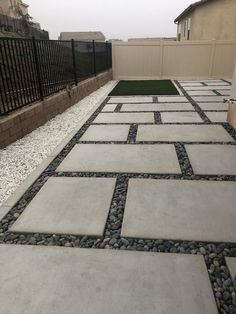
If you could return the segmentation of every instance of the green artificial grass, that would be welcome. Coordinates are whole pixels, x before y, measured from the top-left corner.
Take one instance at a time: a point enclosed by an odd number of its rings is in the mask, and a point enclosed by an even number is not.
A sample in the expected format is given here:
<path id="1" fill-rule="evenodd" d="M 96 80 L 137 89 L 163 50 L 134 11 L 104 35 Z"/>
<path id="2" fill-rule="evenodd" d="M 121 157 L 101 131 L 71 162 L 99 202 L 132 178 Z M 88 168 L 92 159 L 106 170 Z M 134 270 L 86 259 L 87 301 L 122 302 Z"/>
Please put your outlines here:
<path id="1" fill-rule="evenodd" d="M 145 95 L 179 95 L 179 93 L 175 86 L 172 82 L 171 80 L 143 80 L 131 81 L 127 81 L 123 80 L 125 81 L 120 81 L 117 85 L 111 92 L 108 96 L 124 96 Z"/>

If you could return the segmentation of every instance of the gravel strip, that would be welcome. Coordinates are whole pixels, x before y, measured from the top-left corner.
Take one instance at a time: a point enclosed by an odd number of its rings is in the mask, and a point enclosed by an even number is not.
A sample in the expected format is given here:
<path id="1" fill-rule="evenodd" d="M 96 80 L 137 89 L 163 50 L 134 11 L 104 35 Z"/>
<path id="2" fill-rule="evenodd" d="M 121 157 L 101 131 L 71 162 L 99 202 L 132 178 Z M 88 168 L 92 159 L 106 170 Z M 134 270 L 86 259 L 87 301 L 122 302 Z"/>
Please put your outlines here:
<path id="1" fill-rule="evenodd" d="M 89 111 L 93 109 L 99 101 L 113 89 L 117 82 L 115 81 L 111 81 L 67 110 L 46 123 L 23 138 L 10 145 L 4 149 L 0 150 L 0 206 L 19 186 L 36 168 L 42 161 L 50 155 L 50 154 L 70 132 L 74 130 L 79 121 L 83 119 Z"/>

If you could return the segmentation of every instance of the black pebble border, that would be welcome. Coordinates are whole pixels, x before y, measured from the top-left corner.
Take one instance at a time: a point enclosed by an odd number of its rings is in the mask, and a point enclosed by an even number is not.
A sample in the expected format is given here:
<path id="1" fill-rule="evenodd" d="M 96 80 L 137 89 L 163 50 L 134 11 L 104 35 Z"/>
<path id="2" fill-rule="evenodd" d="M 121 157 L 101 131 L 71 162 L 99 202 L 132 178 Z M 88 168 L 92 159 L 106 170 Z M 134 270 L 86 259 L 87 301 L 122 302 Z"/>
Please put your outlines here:
<path id="1" fill-rule="evenodd" d="M 79 141 L 81 137 L 104 107 L 110 98 L 107 98 L 47 168 L 21 198 L 18 202 L 0 222 L 0 243 L 26 245 L 62 246 L 65 247 L 86 248 L 109 249 L 173 253 L 192 254 L 202 254 L 204 257 L 219 313 L 224 314 L 228 313 L 232 314 L 236 313 L 236 283 L 233 282 L 230 276 L 228 267 L 225 263 L 225 256 L 236 257 L 236 243 L 214 243 L 194 241 L 178 241 L 158 239 L 141 239 L 137 238 L 133 239 L 121 237 L 121 230 L 123 219 L 129 179 L 136 178 L 144 179 L 153 178 L 151 179 L 192 180 L 225 181 L 236 181 L 236 176 L 212 175 L 194 175 L 190 162 L 183 143 L 167 142 L 174 144 L 177 154 L 182 173 L 181 175 L 165 174 L 127 173 L 118 173 L 54 172 L 62 161 Z M 11 225 L 16 221 L 29 203 L 35 196 L 48 179 L 52 177 L 111 177 L 116 178 L 116 184 L 103 236 L 98 238 L 86 236 L 55 234 L 27 233 L 13 233 L 8 230 Z M 104 142 L 107 144 L 114 144 L 118 143 L 127 144 L 143 144 L 160 143 L 158 142 L 137 142 L 136 139 L 138 124 L 131 124 L 127 140 L 126 142 Z M 205 119 L 204 113 L 201 109 L 183 89 L 185 95 L 200 115 L 206 124 L 210 123 L 209 119 Z M 220 123 L 236 142 L 236 131 L 226 123 L 221 124 Z M 118 113 L 121 108 L 120 103 L 116 108 Z M 221 144 L 236 144 L 234 143 L 220 143 Z M 190 144 L 198 144 L 195 141 Z"/>

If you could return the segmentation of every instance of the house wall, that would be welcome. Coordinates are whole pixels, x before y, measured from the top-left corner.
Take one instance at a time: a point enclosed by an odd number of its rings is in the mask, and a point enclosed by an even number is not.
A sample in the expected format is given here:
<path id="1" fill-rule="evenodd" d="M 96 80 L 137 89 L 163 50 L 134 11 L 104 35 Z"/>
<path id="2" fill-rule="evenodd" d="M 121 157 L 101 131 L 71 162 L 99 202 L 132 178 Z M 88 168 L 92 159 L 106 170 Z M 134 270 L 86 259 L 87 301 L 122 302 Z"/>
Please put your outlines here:
<path id="1" fill-rule="evenodd" d="M 22 11 L 23 15 L 26 15 L 28 13 L 28 9 L 27 6 L 23 5 L 21 1 L 22 0 L 1 0 L 0 3 L 0 12 L 1 14 L 9 16 L 13 18 L 18 18 L 22 17 L 17 13 L 16 7 L 19 6 L 20 10 Z"/>
<path id="2" fill-rule="evenodd" d="M 236 53 L 236 40 L 232 41 L 195 41 L 171 42 L 167 41 L 147 42 L 113 42 L 113 67 L 114 79 L 159 79 L 163 78 L 180 79 L 196 79 L 217 78 L 221 77 L 227 79 L 232 78 Z"/>
<path id="3" fill-rule="evenodd" d="M 202 5 L 195 8 L 195 10 L 190 14 L 184 17 L 179 23 L 180 26 L 177 27 L 177 38 L 179 34 L 179 40 L 183 41 L 188 40 L 210 40 L 214 39 L 221 40 L 232 40 L 236 39 L 236 0 L 215 0 Z M 186 27 L 190 29 L 190 34 L 188 39 L 188 32 L 186 29 Z"/>

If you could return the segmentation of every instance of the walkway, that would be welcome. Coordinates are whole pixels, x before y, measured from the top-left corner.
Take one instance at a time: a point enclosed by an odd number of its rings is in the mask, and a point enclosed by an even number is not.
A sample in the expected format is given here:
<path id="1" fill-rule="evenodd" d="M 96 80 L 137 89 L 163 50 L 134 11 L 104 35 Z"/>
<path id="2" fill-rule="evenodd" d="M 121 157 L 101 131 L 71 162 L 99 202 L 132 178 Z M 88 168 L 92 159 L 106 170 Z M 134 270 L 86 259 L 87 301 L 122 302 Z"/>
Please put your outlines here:
<path id="1" fill-rule="evenodd" d="M 0 294 L 1 314 L 39 314 L 43 313 L 56 314 L 124 314 L 171 314 L 203 314 L 236 313 L 236 198 L 236 132 L 226 123 L 227 105 L 222 101 L 229 96 L 230 84 L 223 80 L 176 82 L 182 94 L 178 96 L 142 97 L 108 97 L 20 199 L 11 209 L 6 207 L 7 215 L 0 211 Z"/>

